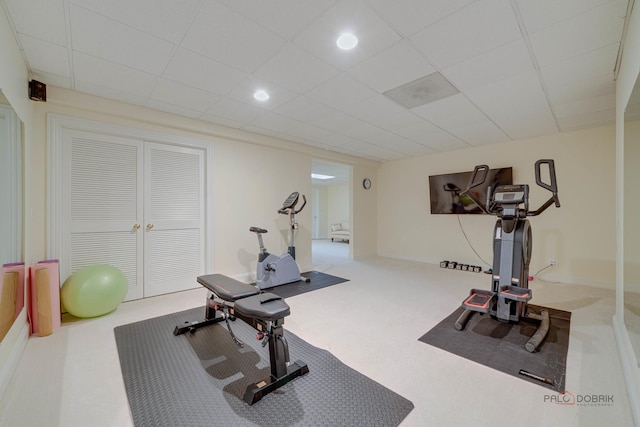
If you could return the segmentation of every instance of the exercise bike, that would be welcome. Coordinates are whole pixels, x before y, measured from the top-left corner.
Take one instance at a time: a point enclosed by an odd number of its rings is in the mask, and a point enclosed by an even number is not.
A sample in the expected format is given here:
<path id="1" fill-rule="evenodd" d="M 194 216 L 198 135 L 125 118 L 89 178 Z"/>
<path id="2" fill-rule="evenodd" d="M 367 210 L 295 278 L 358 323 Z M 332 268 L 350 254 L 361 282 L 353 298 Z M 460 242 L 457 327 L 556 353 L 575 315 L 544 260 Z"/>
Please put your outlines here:
<path id="1" fill-rule="evenodd" d="M 306 204 L 306 197 L 302 194 L 303 202 L 301 207 L 296 210 L 296 206 L 299 199 L 299 192 L 292 192 L 283 203 L 283 206 L 277 211 L 279 214 L 288 215 L 289 221 L 289 243 L 288 252 L 280 256 L 274 255 L 268 252 L 263 243 L 262 234 L 267 233 L 267 230 L 254 226 L 250 227 L 250 231 L 256 233 L 259 245 L 259 251 L 256 278 L 256 286 L 260 289 L 266 289 L 294 282 L 300 281 L 309 282 L 308 278 L 302 276 L 295 260 L 294 231 L 298 226 L 295 220 L 295 215 L 302 211 Z"/>
<path id="2" fill-rule="evenodd" d="M 552 196 L 537 210 L 529 211 L 529 186 L 525 184 L 517 185 L 503 185 L 487 189 L 486 203 L 482 203 L 470 190 L 481 185 L 485 182 L 489 167 L 485 165 L 476 166 L 465 191 L 461 194 L 467 194 L 482 211 L 498 217 L 494 230 L 492 282 L 491 290 L 472 289 L 469 296 L 461 303 L 464 310 L 455 323 L 456 330 L 462 330 L 473 313 L 489 313 L 491 317 L 503 322 L 518 322 L 522 319 L 532 319 L 539 322 L 539 326 L 534 334 L 525 345 L 527 352 L 534 352 L 544 340 L 549 330 L 549 312 L 541 309 L 540 315 L 527 311 L 527 303 L 532 299 L 532 292 L 528 287 L 529 273 L 532 245 L 531 228 L 527 217 L 539 215 L 553 204 L 560 208 L 557 190 L 554 160 L 545 159 L 535 162 L 535 175 L 537 185 L 551 192 Z M 542 182 L 541 171 L 542 164 L 548 166 L 549 183 Z"/>

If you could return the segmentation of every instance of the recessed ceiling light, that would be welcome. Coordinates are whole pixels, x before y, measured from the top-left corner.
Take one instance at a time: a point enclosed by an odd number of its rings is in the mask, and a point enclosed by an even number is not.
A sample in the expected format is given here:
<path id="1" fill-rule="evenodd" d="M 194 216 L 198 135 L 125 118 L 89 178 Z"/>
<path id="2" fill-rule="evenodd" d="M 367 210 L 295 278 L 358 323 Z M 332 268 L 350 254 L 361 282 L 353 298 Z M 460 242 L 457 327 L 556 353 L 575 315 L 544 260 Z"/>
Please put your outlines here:
<path id="1" fill-rule="evenodd" d="M 335 176 L 332 176 L 320 174 L 311 173 L 311 177 L 315 179 L 325 180 L 335 178 Z"/>
<path id="2" fill-rule="evenodd" d="M 343 33 L 337 39 L 336 43 L 339 48 L 344 50 L 348 50 L 352 49 L 357 46 L 358 42 L 358 38 L 351 33 Z"/>
<path id="3" fill-rule="evenodd" d="M 255 91 L 254 95 L 253 95 L 256 100 L 260 101 L 264 101 L 268 100 L 270 96 L 269 95 L 265 90 L 260 89 Z"/>

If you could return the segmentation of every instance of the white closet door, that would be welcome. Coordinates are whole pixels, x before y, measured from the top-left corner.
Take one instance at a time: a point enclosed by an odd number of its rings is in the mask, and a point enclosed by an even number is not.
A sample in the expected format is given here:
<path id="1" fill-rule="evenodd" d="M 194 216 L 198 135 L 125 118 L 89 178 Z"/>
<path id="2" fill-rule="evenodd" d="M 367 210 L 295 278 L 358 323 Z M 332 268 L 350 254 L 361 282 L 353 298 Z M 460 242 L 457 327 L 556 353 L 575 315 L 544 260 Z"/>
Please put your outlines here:
<path id="1" fill-rule="evenodd" d="M 83 267 L 95 264 L 110 264 L 120 269 L 127 277 L 129 288 L 126 300 L 141 298 L 143 294 L 142 260 L 143 252 L 143 200 L 142 196 L 143 160 L 143 148 L 142 141 L 70 129 L 63 129 L 63 198 L 64 210 L 63 253 L 61 257 L 62 279 Z"/>
<path id="2" fill-rule="evenodd" d="M 144 296 L 146 297 L 198 287 L 196 277 L 204 272 L 204 211 L 204 169 L 205 158 L 203 150 L 146 142 L 145 147 L 144 233 L 145 285 Z"/>

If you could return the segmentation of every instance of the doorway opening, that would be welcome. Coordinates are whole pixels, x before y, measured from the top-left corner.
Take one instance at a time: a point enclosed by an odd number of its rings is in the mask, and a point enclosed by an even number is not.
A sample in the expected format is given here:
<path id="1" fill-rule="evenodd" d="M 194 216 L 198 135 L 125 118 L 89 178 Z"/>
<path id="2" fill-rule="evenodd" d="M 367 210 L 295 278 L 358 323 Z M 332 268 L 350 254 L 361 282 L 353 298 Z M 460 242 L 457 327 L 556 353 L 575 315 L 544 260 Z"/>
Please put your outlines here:
<path id="1" fill-rule="evenodd" d="M 314 264 L 321 263 L 326 260 L 335 259 L 349 259 L 353 242 L 351 216 L 352 209 L 351 180 L 352 169 L 349 165 L 314 159 L 312 163 L 312 195 L 311 199 L 312 219 L 312 257 Z"/>

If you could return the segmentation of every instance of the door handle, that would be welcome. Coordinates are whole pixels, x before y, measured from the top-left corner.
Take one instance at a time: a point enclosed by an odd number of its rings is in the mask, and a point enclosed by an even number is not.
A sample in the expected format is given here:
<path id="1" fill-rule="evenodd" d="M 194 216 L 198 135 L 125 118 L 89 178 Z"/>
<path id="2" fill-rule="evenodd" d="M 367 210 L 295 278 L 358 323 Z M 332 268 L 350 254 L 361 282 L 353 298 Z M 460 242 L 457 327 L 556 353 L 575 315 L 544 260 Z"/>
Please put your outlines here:
<path id="1" fill-rule="evenodd" d="M 132 228 L 134 229 L 132 230 L 138 230 L 140 228 L 140 224 L 136 224 L 138 223 L 134 224 Z"/>
<path id="2" fill-rule="evenodd" d="M 150 223 L 146 225 L 146 229 L 149 230 L 150 230 L 155 226 L 151 223 Z"/>

